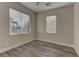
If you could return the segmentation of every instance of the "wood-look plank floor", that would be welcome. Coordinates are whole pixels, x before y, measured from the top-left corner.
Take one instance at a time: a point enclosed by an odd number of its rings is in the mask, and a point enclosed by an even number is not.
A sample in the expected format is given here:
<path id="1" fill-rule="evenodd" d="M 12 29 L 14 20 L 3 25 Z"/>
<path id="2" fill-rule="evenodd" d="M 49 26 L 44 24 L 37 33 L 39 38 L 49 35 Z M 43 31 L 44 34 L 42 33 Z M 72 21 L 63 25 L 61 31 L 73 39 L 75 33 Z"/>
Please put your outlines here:
<path id="1" fill-rule="evenodd" d="M 0 54 L 0 57 L 77 57 L 77 55 L 74 49 L 69 47 L 63 46 L 62 46 L 55 44 L 47 42 L 36 40 L 33 41 L 29 43 L 18 47 L 10 50 L 6 52 Z"/>

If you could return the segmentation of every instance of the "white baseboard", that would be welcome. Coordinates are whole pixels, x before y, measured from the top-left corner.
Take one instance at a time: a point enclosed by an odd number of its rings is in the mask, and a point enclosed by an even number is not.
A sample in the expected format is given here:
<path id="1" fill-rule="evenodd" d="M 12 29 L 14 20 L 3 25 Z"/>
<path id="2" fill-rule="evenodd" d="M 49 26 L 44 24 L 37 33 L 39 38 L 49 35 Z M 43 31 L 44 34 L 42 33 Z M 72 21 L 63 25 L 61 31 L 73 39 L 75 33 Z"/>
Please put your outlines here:
<path id="1" fill-rule="evenodd" d="M 73 47 L 74 49 L 74 45 L 70 45 L 70 44 L 63 43 L 52 41 L 45 40 L 41 39 L 36 39 L 38 40 L 45 41 L 56 44 L 69 47 Z"/>
<path id="2" fill-rule="evenodd" d="M 58 42 L 45 40 L 41 39 L 39 39 L 35 38 L 38 40 L 44 41 L 56 44 L 65 46 L 74 48 L 74 49 L 78 56 L 79 56 L 79 52 L 78 54 L 79 50 L 75 45 L 73 45 L 67 44 Z"/>
<path id="3" fill-rule="evenodd" d="M 79 50 L 74 46 L 75 51 L 79 57 L 79 52 L 78 54 Z"/>
<path id="4" fill-rule="evenodd" d="M 9 47 L 0 49 L 0 53 L 2 53 L 9 50 L 17 47 L 30 42 L 36 39 L 32 39 L 28 41 L 25 41 L 16 45 L 10 46 Z M 45 40 L 39 39 L 36 40 L 47 41 L 48 42 L 57 44 L 65 46 L 72 47 L 74 48 L 74 45 L 67 44 L 58 42 Z"/>
<path id="5" fill-rule="evenodd" d="M 34 40 L 35 39 L 32 39 L 28 41 L 25 41 L 16 45 L 10 46 L 9 47 L 0 49 L 0 53 L 2 53 L 12 49 L 22 45 L 30 42 Z"/>

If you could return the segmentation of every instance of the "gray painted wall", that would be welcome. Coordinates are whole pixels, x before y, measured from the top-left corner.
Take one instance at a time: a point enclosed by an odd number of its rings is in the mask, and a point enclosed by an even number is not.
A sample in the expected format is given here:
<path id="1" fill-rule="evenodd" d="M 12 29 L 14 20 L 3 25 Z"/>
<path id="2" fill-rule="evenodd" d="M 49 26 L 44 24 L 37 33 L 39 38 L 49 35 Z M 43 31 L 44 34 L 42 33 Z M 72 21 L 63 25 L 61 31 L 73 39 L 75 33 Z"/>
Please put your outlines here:
<path id="1" fill-rule="evenodd" d="M 45 12 L 40 12 L 35 15 L 35 13 L 34 13 L 23 6 L 21 4 L 17 3 L 2 3 L 1 1 L 0 6 L 0 51 L 7 48 L 12 46 L 15 45 L 20 44 L 24 42 L 28 42 L 30 40 L 35 39 L 35 37 L 36 37 L 41 40 L 52 42 L 58 42 L 64 44 L 73 45 L 73 6 L 71 5 L 72 6 L 67 6 L 60 8 L 52 10 L 44 11 Z M 32 22 L 32 32 L 28 34 L 23 34 L 10 36 L 9 33 L 9 22 L 8 24 L 9 20 L 9 9 L 10 7 L 18 10 L 31 16 Z M 45 32 L 45 17 L 49 15 L 57 15 L 57 33 L 55 34 L 49 34 Z M 38 20 L 35 20 L 35 16 L 36 18 Z"/>
<path id="2" fill-rule="evenodd" d="M 58 43 L 70 45 L 70 46 L 73 45 L 73 5 L 69 5 L 71 6 L 66 6 L 61 8 L 53 9 L 55 10 L 50 10 L 38 13 L 37 16 L 37 38 L 40 40 L 52 42 L 58 42 Z M 46 25 L 45 19 L 46 21 L 45 17 L 50 15 L 56 15 L 57 17 L 57 32 L 55 35 L 54 33 L 50 34 L 46 33 L 46 29 L 45 26 L 46 26 L 45 23 Z"/>
<path id="3" fill-rule="evenodd" d="M 21 5 L 22 4 L 17 3 L 13 3 L 5 2 L 7 3 L 3 2 L 5 3 L 1 2 L 0 5 L 0 51 L 9 47 L 11 47 L 15 45 L 20 44 L 24 42 L 27 42 L 33 39 L 34 39 L 35 33 L 34 35 L 35 29 L 35 14 L 31 11 Z M 22 12 L 31 16 L 32 24 L 32 32 L 28 34 L 12 35 L 14 36 L 9 35 L 9 8 L 13 8 L 18 10 Z"/>
<path id="4" fill-rule="evenodd" d="M 75 49 L 79 56 L 79 3 L 75 3 L 74 8 L 74 22 L 73 27 L 74 25 L 74 43 Z"/>

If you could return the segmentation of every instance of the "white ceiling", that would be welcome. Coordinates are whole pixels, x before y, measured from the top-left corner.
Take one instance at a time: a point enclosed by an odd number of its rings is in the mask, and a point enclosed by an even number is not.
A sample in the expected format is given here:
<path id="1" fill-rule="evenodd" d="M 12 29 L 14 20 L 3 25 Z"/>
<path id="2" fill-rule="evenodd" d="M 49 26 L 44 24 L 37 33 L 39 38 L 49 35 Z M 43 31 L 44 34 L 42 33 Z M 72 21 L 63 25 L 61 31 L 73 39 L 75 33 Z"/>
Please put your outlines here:
<path id="1" fill-rule="evenodd" d="M 22 4 L 26 7 L 35 12 L 39 12 L 47 10 L 53 9 L 65 6 L 66 5 L 70 5 L 74 3 L 72 2 L 51 2 L 51 6 L 48 6 L 44 5 L 48 2 L 40 2 L 39 6 L 36 5 L 36 2 L 21 2 L 21 4 Z"/>

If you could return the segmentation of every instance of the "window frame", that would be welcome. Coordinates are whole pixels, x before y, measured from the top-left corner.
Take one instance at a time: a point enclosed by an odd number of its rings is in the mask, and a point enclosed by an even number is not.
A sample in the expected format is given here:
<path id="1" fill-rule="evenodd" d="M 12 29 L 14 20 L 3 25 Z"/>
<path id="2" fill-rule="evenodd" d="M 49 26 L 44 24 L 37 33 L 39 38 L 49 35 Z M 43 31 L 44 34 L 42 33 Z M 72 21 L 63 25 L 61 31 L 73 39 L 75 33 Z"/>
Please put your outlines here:
<path id="1" fill-rule="evenodd" d="M 24 34 L 28 34 L 32 31 L 31 27 L 32 28 L 31 16 L 31 15 L 25 13 L 14 8 L 9 8 L 9 35 L 15 35 Z M 22 14 L 28 15 L 29 17 L 30 27 L 29 25 L 30 29 L 29 27 L 29 32 L 23 32 L 15 33 L 11 33 L 10 24 L 10 10 L 12 9 L 21 13 Z M 21 17 L 22 17 L 21 15 L 20 19 L 21 21 Z"/>
<path id="2" fill-rule="evenodd" d="M 48 34 L 56 34 L 57 32 L 57 16 L 56 14 L 52 15 L 45 16 L 45 32 Z M 56 16 L 56 29 L 55 30 L 56 32 L 50 32 L 52 33 L 47 32 L 47 17 L 49 17 L 50 16 Z"/>

